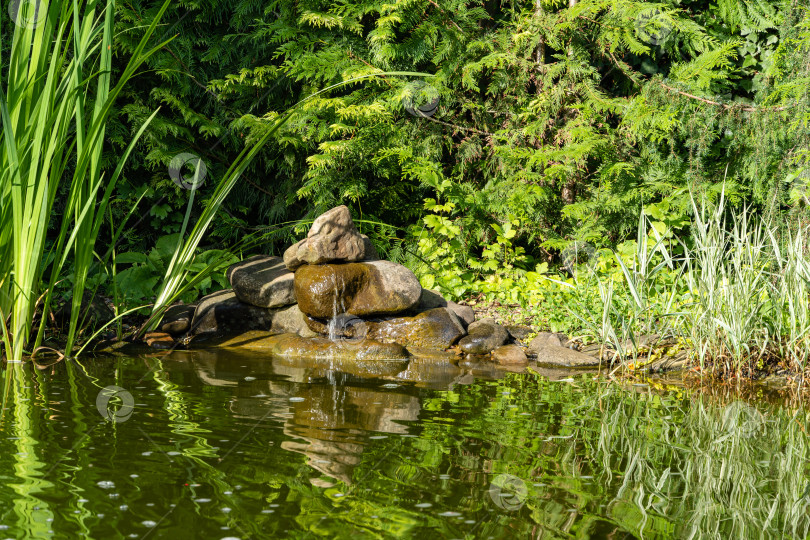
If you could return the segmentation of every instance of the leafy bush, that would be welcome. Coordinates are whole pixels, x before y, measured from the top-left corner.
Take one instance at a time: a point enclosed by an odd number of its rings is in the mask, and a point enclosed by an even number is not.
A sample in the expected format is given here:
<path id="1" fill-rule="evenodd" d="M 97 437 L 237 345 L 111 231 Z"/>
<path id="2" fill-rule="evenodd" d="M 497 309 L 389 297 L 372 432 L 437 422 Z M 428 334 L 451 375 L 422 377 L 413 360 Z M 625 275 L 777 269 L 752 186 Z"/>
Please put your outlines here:
<path id="1" fill-rule="evenodd" d="M 152 250 L 145 254 L 138 252 L 127 252 L 115 255 L 113 265 L 130 265 L 126 268 L 115 272 L 114 282 L 110 289 L 110 296 L 116 297 L 119 313 L 145 304 L 150 305 L 139 312 L 144 315 L 149 313 L 157 291 L 175 254 L 180 238 L 179 233 L 160 237 Z M 201 296 L 217 290 L 228 288 L 230 285 L 225 277 L 225 270 L 239 259 L 222 250 L 209 250 L 198 252 L 187 268 L 188 272 L 185 276 L 186 283 L 192 285 L 180 295 L 180 300 L 189 303 L 194 301 Z M 211 264 L 215 265 L 202 281 L 197 283 L 193 281 L 193 275 L 207 269 Z"/>

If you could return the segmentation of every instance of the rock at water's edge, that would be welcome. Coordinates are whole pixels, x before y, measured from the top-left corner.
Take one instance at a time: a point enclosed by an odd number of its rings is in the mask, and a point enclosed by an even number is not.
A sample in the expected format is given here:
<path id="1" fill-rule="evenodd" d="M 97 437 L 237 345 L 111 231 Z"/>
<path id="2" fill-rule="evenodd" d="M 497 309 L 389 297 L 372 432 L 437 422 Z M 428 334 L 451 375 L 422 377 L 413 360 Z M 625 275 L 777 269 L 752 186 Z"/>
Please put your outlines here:
<path id="1" fill-rule="evenodd" d="M 536 350 L 537 354 L 537 364 L 541 366 L 589 367 L 600 365 L 599 359 L 568 348 L 554 345 L 546 345 Z"/>
<path id="2" fill-rule="evenodd" d="M 174 304 L 167 309 L 162 319 L 160 329 L 162 332 L 177 336 L 183 334 L 189 330 L 196 308 L 196 304 Z"/>
<path id="3" fill-rule="evenodd" d="M 486 354 L 507 342 L 509 335 L 505 328 L 496 323 L 493 319 L 488 318 L 470 324 L 467 330 L 469 334 L 459 341 L 459 347 L 464 353 L 476 355 Z"/>
<path id="4" fill-rule="evenodd" d="M 413 347 L 428 350 L 445 350 L 466 334 L 463 325 L 455 314 L 446 308 L 435 308 L 412 316 L 365 319 L 349 314 L 340 314 L 331 320 L 317 319 L 304 315 L 305 322 L 312 331 L 322 335 L 332 333 L 334 337 L 349 339 L 359 339 L 366 337 L 388 343 L 398 343 L 409 348 Z"/>
<path id="5" fill-rule="evenodd" d="M 428 310 L 411 317 L 400 317 L 387 319 L 379 321 L 370 321 L 366 323 L 368 328 L 367 337 L 385 342 L 394 342 L 410 347 L 441 350 L 449 347 L 466 334 L 464 328 L 456 315 L 446 308 L 440 307 Z"/>
<path id="6" fill-rule="evenodd" d="M 144 340 L 149 347 L 156 349 L 172 349 L 175 345 L 175 341 L 168 333 L 160 332 L 152 332 L 144 335 Z"/>
<path id="7" fill-rule="evenodd" d="M 322 337 L 306 338 L 293 334 L 271 334 L 264 332 L 253 331 L 225 339 L 201 342 L 201 347 L 236 348 L 258 351 L 286 358 L 326 361 L 332 360 L 341 361 L 382 361 L 391 360 L 404 361 L 405 367 L 410 356 L 405 348 L 397 344 L 387 344 L 368 339 L 360 340 L 330 340 Z"/>
<path id="8" fill-rule="evenodd" d="M 528 364 L 528 360 L 522 348 L 516 345 L 504 345 L 499 347 L 498 347 L 492 351 L 492 359 L 496 364 L 503 365 L 524 365 Z"/>
<path id="9" fill-rule="evenodd" d="M 302 337 L 316 337 L 318 334 L 309 328 L 306 319 L 307 317 L 301 312 L 297 304 L 279 310 L 273 314 L 271 331 L 281 333 L 292 333 L 297 334 Z"/>
<path id="10" fill-rule="evenodd" d="M 240 333 L 250 330 L 269 330 L 272 324 L 272 318 L 275 310 L 257 307 L 240 301 L 231 289 L 211 293 L 200 300 L 194 314 L 191 324 L 190 333 L 193 335 L 205 333 Z"/>

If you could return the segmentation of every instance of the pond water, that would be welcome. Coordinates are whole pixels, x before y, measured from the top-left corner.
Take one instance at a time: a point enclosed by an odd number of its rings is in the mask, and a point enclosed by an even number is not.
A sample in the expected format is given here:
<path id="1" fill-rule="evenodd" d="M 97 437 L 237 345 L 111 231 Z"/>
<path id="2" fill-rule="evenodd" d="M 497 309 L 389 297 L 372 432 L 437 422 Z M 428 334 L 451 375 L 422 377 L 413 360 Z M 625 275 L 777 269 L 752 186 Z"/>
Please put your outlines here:
<path id="1" fill-rule="evenodd" d="M 810 530 L 808 415 L 804 408 L 710 396 L 654 381 L 618 384 L 592 375 L 492 373 L 471 374 L 430 364 L 412 365 L 403 379 L 388 374 L 400 368 L 383 364 L 355 367 L 328 364 L 304 369 L 291 362 L 236 353 L 197 351 L 158 356 L 105 358 L 38 369 L 28 365 L 9 366 L 4 372 L 5 398 L 0 433 L 0 538 L 392 538 L 805 538 Z"/>

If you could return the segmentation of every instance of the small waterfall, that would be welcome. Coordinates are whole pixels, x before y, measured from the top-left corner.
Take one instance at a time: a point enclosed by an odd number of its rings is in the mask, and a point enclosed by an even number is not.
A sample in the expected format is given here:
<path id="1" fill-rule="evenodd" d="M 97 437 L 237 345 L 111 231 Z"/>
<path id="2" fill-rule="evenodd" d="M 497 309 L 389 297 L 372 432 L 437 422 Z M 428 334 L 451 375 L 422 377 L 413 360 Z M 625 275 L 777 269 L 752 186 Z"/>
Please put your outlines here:
<path id="1" fill-rule="evenodd" d="M 343 337 L 342 330 L 342 325 L 339 323 L 344 319 L 340 315 L 344 313 L 346 308 L 344 303 L 345 283 L 342 277 L 338 277 L 337 273 L 333 271 L 331 275 L 332 287 L 334 292 L 333 299 L 333 309 L 332 316 L 327 326 L 329 341 L 335 341 Z"/>

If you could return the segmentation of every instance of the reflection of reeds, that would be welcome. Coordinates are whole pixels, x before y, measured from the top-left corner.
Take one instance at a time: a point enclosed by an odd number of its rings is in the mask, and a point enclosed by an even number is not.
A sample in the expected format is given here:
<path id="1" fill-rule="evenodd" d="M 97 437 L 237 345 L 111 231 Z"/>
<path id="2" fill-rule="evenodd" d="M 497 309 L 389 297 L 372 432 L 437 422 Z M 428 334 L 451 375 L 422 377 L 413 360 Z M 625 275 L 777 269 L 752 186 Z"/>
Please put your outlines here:
<path id="1" fill-rule="evenodd" d="M 766 414 L 739 400 L 720 406 L 698 398 L 676 407 L 664 406 L 654 395 L 638 400 L 626 400 L 615 388 L 606 388 L 601 397 L 603 403 L 610 403 L 611 411 L 601 426 L 600 443 L 596 448 L 596 455 L 605 466 L 605 479 L 611 471 L 622 476 L 620 487 L 611 504 L 624 508 L 627 516 L 613 516 L 630 530 L 640 530 L 638 516 L 664 517 L 670 528 L 651 532 L 685 538 L 747 538 L 765 536 L 788 538 L 805 538 L 810 530 L 809 502 L 803 495 L 806 485 L 805 464 L 810 456 L 810 448 L 796 415 L 780 409 Z"/>
<path id="2" fill-rule="evenodd" d="M 16 478 L 8 484 L 16 494 L 12 504 L 12 514 L 16 520 L 16 527 L 30 538 L 48 538 L 48 526 L 42 519 L 42 514 L 36 515 L 35 509 L 46 512 L 52 517 L 55 510 L 40 498 L 42 492 L 54 486 L 50 480 L 42 477 L 47 465 L 38 456 L 38 442 L 37 438 L 39 427 L 35 412 L 34 402 L 35 394 L 30 375 L 23 370 L 21 366 L 13 366 L 4 373 L 9 385 L 9 393 L 8 397 L 14 404 L 12 416 L 3 427 L 5 433 L 13 434 L 16 453 L 8 458 L 14 461 L 13 467 Z M 12 430 L 6 429 L 10 423 Z"/>
<path id="3" fill-rule="evenodd" d="M 445 404 L 454 403 L 451 411 L 478 410 L 476 415 L 466 420 L 446 418 L 446 425 L 429 420 L 422 437 L 443 449 L 447 459 L 437 463 L 431 450 L 431 471 L 447 472 L 453 477 L 484 485 L 497 473 L 507 472 L 523 479 L 530 490 L 523 514 L 493 514 L 483 519 L 479 532 L 501 537 L 503 525 L 514 528 L 515 535 L 532 532 L 532 537 L 554 538 L 571 534 L 603 538 L 613 532 L 620 539 L 626 533 L 645 538 L 806 538 L 810 532 L 810 497 L 805 496 L 810 445 L 804 431 L 809 423 L 807 413 L 779 407 L 749 405 L 733 395 L 719 397 L 680 389 L 661 394 L 648 387 L 623 387 L 579 378 L 572 384 L 540 380 L 533 389 L 524 378 L 509 376 L 513 379 L 498 384 L 496 392 L 475 384 L 460 394 L 447 394 Z M 465 514 L 482 512 L 479 504 L 471 502 Z M 499 396 L 504 389 L 513 390 L 511 396 Z M 435 402 L 426 407 L 440 408 Z M 528 410 L 532 416 L 519 415 Z"/>

